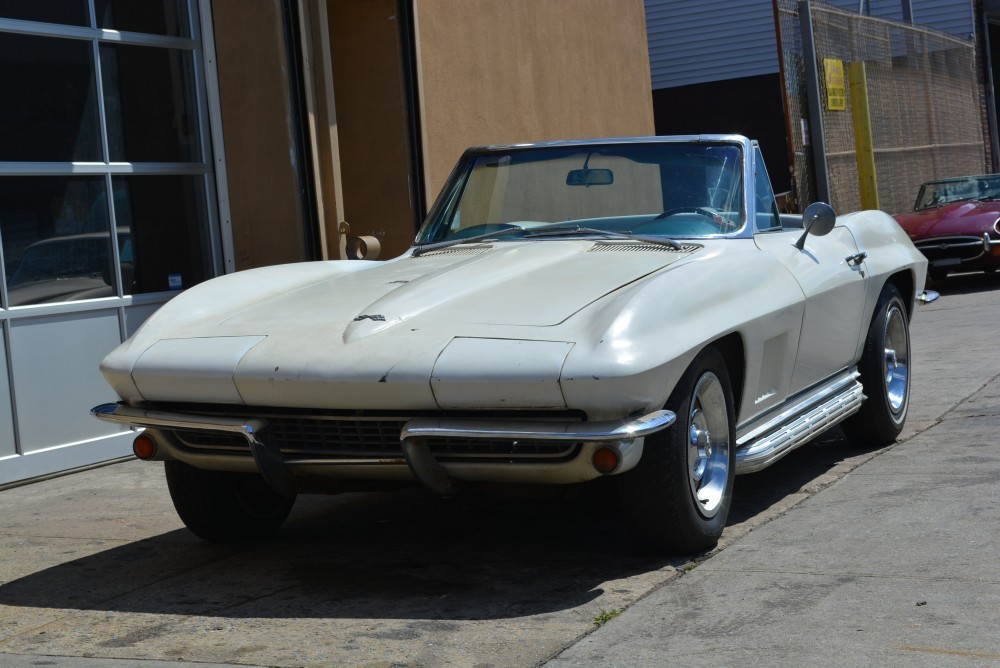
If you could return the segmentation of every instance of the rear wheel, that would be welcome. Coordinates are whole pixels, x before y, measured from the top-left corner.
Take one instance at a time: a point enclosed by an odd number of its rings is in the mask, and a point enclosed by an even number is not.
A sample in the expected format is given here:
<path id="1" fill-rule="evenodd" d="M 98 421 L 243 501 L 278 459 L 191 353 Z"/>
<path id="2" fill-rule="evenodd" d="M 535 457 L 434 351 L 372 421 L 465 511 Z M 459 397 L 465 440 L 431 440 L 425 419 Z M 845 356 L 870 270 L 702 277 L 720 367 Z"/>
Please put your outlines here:
<path id="1" fill-rule="evenodd" d="M 274 533 L 282 525 L 294 503 L 294 499 L 286 498 L 273 491 L 259 475 L 199 469 L 179 461 L 166 461 L 165 469 L 168 488 L 177 513 L 188 528 L 202 539 L 217 542 L 226 542 L 258 539 Z"/>
<path id="2" fill-rule="evenodd" d="M 726 524 L 732 497 L 735 455 L 734 410 L 731 385 L 724 359 L 717 349 L 709 348 L 702 352 L 685 372 L 665 406 L 677 414 L 677 421 L 672 427 L 646 438 L 642 457 L 635 469 L 618 477 L 619 494 L 626 517 L 643 541 L 659 552 L 688 553 L 706 550 L 715 546 Z"/>
<path id="3" fill-rule="evenodd" d="M 895 285 L 887 284 L 880 295 L 867 337 L 865 348 L 858 366 L 866 399 L 860 410 L 843 423 L 843 430 L 850 440 L 860 445 L 879 447 L 893 443 L 902 430 L 907 415 L 911 372 L 910 342 L 907 310 L 901 294 Z"/>

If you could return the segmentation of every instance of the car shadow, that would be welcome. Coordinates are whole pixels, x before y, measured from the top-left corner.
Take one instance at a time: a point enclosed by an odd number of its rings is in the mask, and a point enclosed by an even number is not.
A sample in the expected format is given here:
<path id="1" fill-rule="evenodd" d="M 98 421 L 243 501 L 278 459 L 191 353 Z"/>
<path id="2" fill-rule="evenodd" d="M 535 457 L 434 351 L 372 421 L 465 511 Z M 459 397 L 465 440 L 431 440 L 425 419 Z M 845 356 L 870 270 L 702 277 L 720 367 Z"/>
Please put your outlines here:
<path id="1" fill-rule="evenodd" d="M 790 496 L 807 488 L 829 471 L 846 460 L 873 451 L 852 444 L 838 427 L 834 427 L 762 471 L 737 477 L 733 498 L 733 504 L 728 521 L 729 526 L 752 521 L 756 516 Z"/>
<path id="2" fill-rule="evenodd" d="M 609 586 L 638 594 L 647 584 L 629 585 L 627 579 L 656 571 L 680 569 L 690 556 L 667 558 L 650 555 L 629 535 L 609 486 L 597 485 L 544 495 L 464 493 L 448 499 L 437 499 L 417 487 L 389 493 L 301 497 L 288 522 L 274 538 L 259 543 L 221 545 L 202 542 L 185 530 L 172 531 L 76 558 L 0 585 L 0 606 L 208 616 L 227 618 L 278 618 L 480 620 L 521 617 L 576 608 L 601 596 Z M 807 484 L 853 453 L 833 431 L 761 473 L 738 477 L 730 523 L 743 523 Z"/>
<path id="3" fill-rule="evenodd" d="M 989 274 L 978 272 L 979 273 L 954 274 L 943 280 L 928 282 L 927 288 L 938 292 L 942 295 L 961 295 L 992 291 L 1000 288 L 1000 273 Z"/>

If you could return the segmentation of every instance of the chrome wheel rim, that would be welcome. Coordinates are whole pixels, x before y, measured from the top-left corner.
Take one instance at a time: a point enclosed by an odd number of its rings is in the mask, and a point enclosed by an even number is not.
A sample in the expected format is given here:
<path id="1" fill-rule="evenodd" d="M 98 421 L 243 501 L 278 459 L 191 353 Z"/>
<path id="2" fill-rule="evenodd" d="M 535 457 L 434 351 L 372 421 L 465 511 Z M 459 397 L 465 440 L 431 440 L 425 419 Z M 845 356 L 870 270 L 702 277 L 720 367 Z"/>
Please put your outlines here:
<path id="1" fill-rule="evenodd" d="M 893 415 L 898 416 L 905 410 L 908 397 L 909 373 L 909 339 L 905 316 L 897 305 L 892 305 L 886 313 L 884 336 L 883 376 L 885 383 L 886 398 Z"/>
<path id="2" fill-rule="evenodd" d="M 690 490 L 700 514 L 708 519 L 714 517 L 721 505 L 726 492 L 729 478 L 730 450 L 728 413 L 722 385 L 715 373 L 706 372 L 699 379 L 692 395 L 687 423 L 688 427 L 687 441 L 689 481 Z"/>

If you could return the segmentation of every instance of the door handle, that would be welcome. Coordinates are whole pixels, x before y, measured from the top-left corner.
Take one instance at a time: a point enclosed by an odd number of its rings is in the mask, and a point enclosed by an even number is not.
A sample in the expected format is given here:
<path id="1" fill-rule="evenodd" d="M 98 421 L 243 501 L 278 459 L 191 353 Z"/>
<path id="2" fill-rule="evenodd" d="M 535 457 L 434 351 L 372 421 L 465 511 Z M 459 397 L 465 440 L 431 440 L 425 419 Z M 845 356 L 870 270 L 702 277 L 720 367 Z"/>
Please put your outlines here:
<path id="1" fill-rule="evenodd" d="M 849 266 L 860 266 L 863 260 L 867 259 L 867 253 L 861 252 L 844 258 Z"/>

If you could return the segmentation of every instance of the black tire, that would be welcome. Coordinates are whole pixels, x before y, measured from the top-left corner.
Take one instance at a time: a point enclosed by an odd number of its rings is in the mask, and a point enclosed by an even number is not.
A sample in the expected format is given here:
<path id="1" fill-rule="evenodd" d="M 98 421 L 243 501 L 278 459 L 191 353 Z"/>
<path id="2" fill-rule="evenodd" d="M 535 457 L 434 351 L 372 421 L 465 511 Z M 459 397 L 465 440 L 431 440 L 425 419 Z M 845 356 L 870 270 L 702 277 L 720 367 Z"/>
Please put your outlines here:
<path id="1" fill-rule="evenodd" d="M 682 376 L 665 406 L 678 416 L 674 426 L 646 438 L 641 460 L 634 469 L 617 477 L 619 497 L 626 518 L 642 541 L 657 552 L 671 554 L 687 554 L 710 549 L 716 545 L 726 524 L 731 503 L 735 469 L 735 420 L 732 387 L 724 359 L 716 348 L 703 350 Z M 707 467 L 699 480 L 695 472 L 703 462 Z M 696 497 L 696 493 L 704 497 L 701 503 Z M 699 429 L 697 441 L 693 429 Z"/>
<path id="2" fill-rule="evenodd" d="M 286 519 L 294 503 L 294 498 L 285 498 L 273 491 L 259 475 L 205 470 L 194 467 L 179 461 L 165 461 L 165 470 L 168 487 L 175 509 L 186 526 L 195 534 L 205 540 L 215 542 L 229 542 L 259 539 L 276 532 Z"/>
<path id="3" fill-rule="evenodd" d="M 887 284 L 880 295 L 867 336 L 864 350 L 858 366 L 866 400 L 859 411 L 846 420 L 842 426 L 846 435 L 853 443 L 867 447 L 882 447 L 894 442 L 903 428 L 907 415 L 911 378 L 909 325 L 907 307 L 898 288 L 892 284 Z"/>

